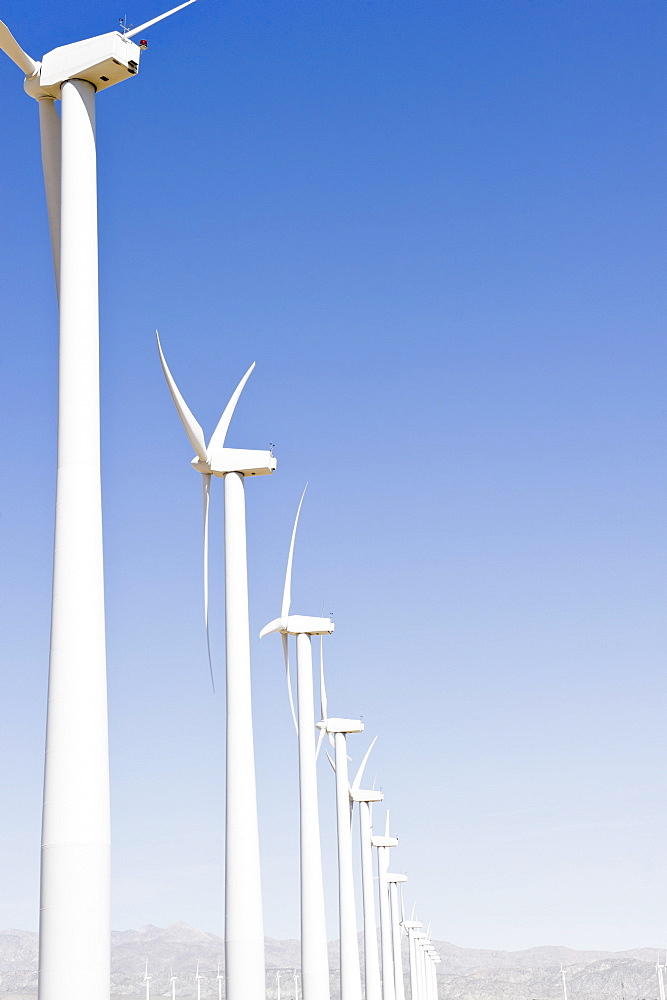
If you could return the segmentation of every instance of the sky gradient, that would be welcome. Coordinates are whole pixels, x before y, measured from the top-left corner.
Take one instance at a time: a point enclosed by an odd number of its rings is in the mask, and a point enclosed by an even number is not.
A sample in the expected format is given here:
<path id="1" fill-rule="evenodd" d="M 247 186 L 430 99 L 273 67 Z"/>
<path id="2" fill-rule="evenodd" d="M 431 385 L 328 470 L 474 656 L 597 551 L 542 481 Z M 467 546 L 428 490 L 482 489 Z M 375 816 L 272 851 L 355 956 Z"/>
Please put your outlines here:
<path id="1" fill-rule="evenodd" d="M 406 896 L 438 938 L 466 946 L 521 948 L 544 943 L 603 949 L 666 945 L 663 887 L 667 876 L 664 696 L 665 630 L 664 38 L 667 10 L 660 0 L 203 0 L 151 30 L 138 77 L 99 95 L 98 114 L 103 462 L 113 826 L 113 927 L 184 921 L 219 934 L 223 926 L 224 699 L 210 692 L 202 619 L 200 482 L 157 360 L 155 327 L 178 385 L 208 436 L 248 363 L 258 362 L 229 428 L 229 445 L 276 449 L 278 472 L 248 485 L 249 568 L 258 787 L 267 935 L 298 937 L 296 749 L 277 638 L 255 639 L 279 608 L 291 524 L 304 482 L 309 481 L 295 557 L 293 612 L 332 611 L 337 628 L 326 649 L 330 712 L 365 719 L 366 734 L 348 741 L 354 764 L 378 733 L 368 773 L 383 788 L 400 843 L 390 864 L 409 875 Z M 57 320 L 39 154 L 37 107 L 22 92 L 21 73 L 3 57 L 0 228 L 0 662 L 4 692 L 0 702 L 0 926 L 36 928 L 55 470 Z M 2 15 L 30 55 L 114 28 L 121 13 L 137 24 L 160 12 L 154 0 L 119 10 L 103 0 L 5 1 Z M 219 693 L 223 688 L 222 484 L 212 483 L 212 634 Z M 320 786 L 330 937 L 336 937 L 333 775 L 323 761 Z"/>

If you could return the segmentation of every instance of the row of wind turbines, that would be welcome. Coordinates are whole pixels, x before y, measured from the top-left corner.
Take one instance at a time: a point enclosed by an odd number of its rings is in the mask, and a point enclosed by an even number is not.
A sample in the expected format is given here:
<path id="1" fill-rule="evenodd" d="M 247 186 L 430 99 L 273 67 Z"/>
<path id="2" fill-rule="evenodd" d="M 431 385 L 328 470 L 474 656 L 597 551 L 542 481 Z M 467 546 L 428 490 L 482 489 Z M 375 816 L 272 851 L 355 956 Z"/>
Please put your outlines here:
<path id="1" fill-rule="evenodd" d="M 58 440 L 53 582 L 41 854 L 39 969 L 39 1000 L 108 1000 L 110 979 L 110 816 L 100 453 L 96 96 L 103 90 L 136 76 L 147 39 L 132 39 L 197 0 L 189 0 L 130 31 L 123 19 L 118 30 L 54 48 L 39 61 L 29 56 L 0 21 L 0 47 L 23 72 L 25 92 L 38 102 L 42 161 L 59 313 Z M 291 571 L 300 504 L 291 541 L 280 617 L 266 626 L 261 635 L 280 633 L 289 680 L 289 635 L 296 641 L 296 705 L 292 704 L 299 746 L 302 995 L 305 1000 L 329 1000 L 329 986 L 319 825 L 316 761 L 325 736 L 332 744 L 337 806 L 341 1000 L 362 1000 L 356 921 L 351 830 L 352 808 L 357 803 L 361 831 L 366 1000 L 403 1000 L 404 986 L 400 949 L 400 932 L 409 934 L 412 999 L 431 1000 L 436 996 L 435 967 L 439 959 L 421 924 L 399 918 L 399 887 L 406 877 L 389 872 L 389 851 L 397 842 L 387 827 L 382 837 L 372 835 L 371 807 L 383 794 L 360 788 L 369 749 L 351 785 L 348 778 L 347 737 L 363 730 L 362 721 L 328 717 L 322 665 L 320 661 L 321 718 L 315 727 L 312 637 L 331 634 L 332 619 L 291 615 Z M 212 477 L 224 479 L 224 520 L 226 687 L 225 992 L 226 1000 L 265 1000 L 264 937 L 253 744 L 246 541 L 245 479 L 274 473 L 277 462 L 271 451 L 226 448 L 226 436 L 239 396 L 254 366 L 241 379 L 208 443 L 171 376 L 158 339 L 160 359 L 169 388 L 195 454 L 192 464 L 202 477 L 204 521 L 204 610 L 208 643 L 208 512 Z M 381 943 L 381 961 L 376 940 L 372 848 L 377 849 Z"/>
<path id="2" fill-rule="evenodd" d="M 401 946 L 402 935 L 408 933 L 411 997 L 415 1000 L 437 1000 L 436 966 L 441 960 L 420 921 L 406 920 L 400 888 L 408 876 L 389 871 L 390 849 L 398 845 L 398 838 L 391 835 L 388 810 L 383 836 L 373 835 L 372 806 L 385 798 L 382 791 L 362 788 L 363 774 L 376 738 L 371 743 L 351 784 L 348 772 L 348 736 L 364 732 L 362 720 L 329 716 L 324 670 L 323 640 L 335 630 L 332 618 L 291 614 L 292 575 L 296 536 L 306 488 L 299 501 L 290 540 L 280 614 L 260 631 L 260 639 L 278 633 L 281 637 L 288 696 L 298 742 L 300 823 L 300 888 L 302 997 L 306 1000 L 330 1000 L 330 983 L 318 801 L 317 763 L 325 736 L 329 739 L 335 756 L 327 755 L 335 774 L 338 857 L 338 896 L 341 1000 L 362 1000 L 362 984 L 357 925 L 351 824 L 355 804 L 359 814 L 364 941 L 364 995 L 367 1000 L 406 1000 Z M 228 806 L 229 810 L 229 722 L 230 656 L 240 642 L 245 655 L 248 635 L 247 569 L 245 555 L 245 511 L 242 498 L 244 477 L 269 474 L 276 470 L 276 460 L 270 452 L 225 449 L 226 436 L 237 403 L 255 364 L 248 369 L 235 389 L 207 446 L 202 429 L 185 401 L 168 366 L 160 340 L 156 334 L 160 360 L 167 385 L 195 455 L 191 464 L 203 476 L 204 614 L 208 645 L 208 520 L 211 476 L 225 479 L 225 558 L 228 718 Z M 320 638 L 319 676 L 320 720 L 316 721 L 312 637 Z M 256 864 L 251 886 L 260 884 L 257 857 L 231 855 L 227 844 L 227 865 L 242 862 L 246 871 Z M 378 951 L 373 847 L 376 851 L 381 945 Z M 296 652 L 296 700 L 293 695 L 290 666 L 290 636 L 294 637 Z M 244 591 L 230 623 L 230 584 Z M 246 732 L 252 728 L 250 698 L 244 703 Z M 247 749 L 246 774 L 254 773 L 251 746 Z M 249 655 L 242 662 L 249 692 Z M 258 843 L 256 826 L 248 843 Z"/>

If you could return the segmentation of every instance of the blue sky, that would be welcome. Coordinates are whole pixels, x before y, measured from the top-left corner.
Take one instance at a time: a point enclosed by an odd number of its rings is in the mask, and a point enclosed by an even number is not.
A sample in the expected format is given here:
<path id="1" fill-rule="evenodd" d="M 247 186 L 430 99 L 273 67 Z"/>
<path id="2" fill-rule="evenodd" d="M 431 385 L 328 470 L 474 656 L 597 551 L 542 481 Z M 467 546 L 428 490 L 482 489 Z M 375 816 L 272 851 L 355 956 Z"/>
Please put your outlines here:
<path id="1" fill-rule="evenodd" d="M 655 0 L 430 0 L 203 1 L 150 31 L 139 77 L 101 94 L 98 103 L 104 497 L 113 808 L 115 928 L 180 921 L 222 932 L 224 701 L 210 693 L 201 612 L 200 483 L 158 364 L 153 331 L 158 325 L 172 372 L 208 434 L 247 364 L 258 361 L 229 431 L 231 446 L 276 447 L 278 473 L 247 485 L 252 636 L 278 612 L 291 521 L 304 483 L 310 481 L 295 560 L 294 611 L 334 613 L 337 631 L 326 647 L 330 706 L 337 715 L 363 716 L 368 732 L 349 745 L 354 762 L 379 733 L 369 770 L 383 787 L 400 842 L 391 866 L 410 875 L 406 895 L 439 938 L 470 946 L 517 948 L 549 943 L 610 950 L 665 943 L 666 807 L 664 782 L 665 426 L 664 401 L 664 4 Z M 36 927 L 55 457 L 56 313 L 40 166 L 36 106 L 22 93 L 20 72 L 5 58 L 0 63 L 4 149 L 0 164 L 0 468 L 0 660 L 4 688 L 0 706 L 0 926 Z M 266 932 L 278 938 L 298 935 L 296 750 L 276 637 L 252 645 Z M 2 15 L 30 54 L 114 28 L 121 13 L 137 24 L 159 13 L 159 4 L 7 2 Z M 219 691 L 223 688 L 222 490 L 216 489 L 212 525 L 212 629 Z M 321 784 L 330 937 L 336 936 L 333 783 L 325 762 Z"/>

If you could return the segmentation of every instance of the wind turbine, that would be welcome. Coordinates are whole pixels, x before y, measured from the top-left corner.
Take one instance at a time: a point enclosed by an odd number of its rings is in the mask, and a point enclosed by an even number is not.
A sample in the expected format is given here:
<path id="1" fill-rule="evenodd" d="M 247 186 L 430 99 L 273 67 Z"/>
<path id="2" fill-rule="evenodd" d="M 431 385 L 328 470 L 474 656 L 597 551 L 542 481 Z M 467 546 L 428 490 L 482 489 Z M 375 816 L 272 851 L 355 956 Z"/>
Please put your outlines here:
<path id="1" fill-rule="evenodd" d="M 338 849 L 340 952 L 340 990 L 341 1000 L 361 1000 L 361 985 L 354 891 L 353 861 L 351 831 L 351 808 L 347 748 L 347 735 L 364 731 L 364 724 L 359 720 L 333 718 L 321 720 L 317 725 L 320 730 L 334 737 Z"/>
<path id="2" fill-rule="evenodd" d="M 178 389 L 165 360 L 158 337 L 158 348 L 163 371 L 177 411 L 196 454 L 191 464 L 203 476 L 204 524 L 204 603 L 208 645 L 208 516 L 211 476 L 224 479 L 224 491 L 226 674 L 226 829 L 225 852 L 225 975 L 227 1000 L 265 1000 L 264 934 L 263 925 L 252 718 L 244 478 L 271 474 L 276 468 L 276 459 L 270 452 L 225 447 L 227 431 L 242 390 L 254 367 L 250 366 L 233 393 L 207 446 L 201 429 Z"/>
<path id="3" fill-rule="evenodd" d="M 665 1000 L 665 993 L 664 972 L 665 966 L 660 965 L 660 958 L 658 953 L 658 959 L 656 969 L 658 977 L 659 991 L 659 1000 Z M 563 982 L 565 986 L 564 972 L 563 974 Z M 667 963 L 667 954 L 666 956 L 666 965 Z M 568 1000 L 566 996 L 564 1000 Z M 561 968 L 561 972 L 563 972 L 562 967 Z"/>
<path id="4" fill-rule="evenodd" d="M 387 878 L 389 862 L 389 849 L 398 845 L 398 838 L 390 836 L 390 814 L 387 810 L 384 836 L 373 836 L 372 845 L 378 849 L 378 881 L 381 937 L 382 975 L 383 1000 L 396 1000 L 390 909 Z"/>
<path id="5" fill-rule="evenodd" d="M 401 945 L 401 926 L 399 918 L 398 895 L 397 885 L 408 881 L 406 875 L 398 873 L 387 873 L 385 877 L 389 888 L 391 916 L 395 993 L 396 1000 L 405 1000 L 405 992 Z"/>
<path id="6" fill-rule="evenodd" d="M 350 800 L 359 804 L 361 864 L 364 934 L 365 1000 L 382 1000 L 380 971 L 375 910 L 375 890 L 373 872 L 372 845 L 372 803 L 382 801 L 384 793 L 374 790 L 365 790 L 360 787 L 364 769 L 377 738 L 372 741 L 363 759 L 350 789 Z"/>
<path id="7" fill-rule="evenodd" d="M 292 570 L 295 540 L 301 508 L 305 494 L 304 490 L 297 511 L 290 542 L 280 618 L 269 623 L 260 631 L 260 638 L 276 632 L 281 633 L 290 702 L 298 736 L 300 812 L 300 872 L 302 993 L 304 1000 L 329 1000 L 329 973 L 317 790 L 313 680 L 311 636 L 331 634 L 335 624 L 329 619 L 290 615 Z M 297 664 L 297 718 L 292 699 L 289 666 L 289 635 L 296 636 Z M 320 684 L 323 712 L 326 716 L 326 697 L 324 691 L 323 669 L 321 669 Z"/>
<path id="8" fill-rule="evenodd" d="M 53 49 L 38 63 L 23 50 L 4 23 L 0 22 L 0 46 L 25 74 L 24 88 L 39 104 L 42 158 L 59 310 L 59 390 L 55 537 L 41 857 L 39 950 L 39 1000 L 108 1000 L 110 973 L 110 818 L 100 462 L 98 265 L 95 121 L 95 94 L 137 74 L 144 40 L 137 45 L 131 38 L 195 0 L 189 1 L 125 34 L 115 31 Z M 78 973 L 81 952 L 86 955 L 87 974 L 84 983 Z M 55 100 L 61 100 L 61 118 L 55 110 Z"/>
<path id="9" fill-rule="evenodd" d="M 277 1000 L 281 1000 L 281 992 L 280 971 L 278 970 L 276 971 L 277 985 Z"/>
<path id="10" fill-rule="evenodd" d="M 173 974 L 173 968 L 170 972 L 170 978 L 171 996 L 172 1000 L 175 1000 L 175 988 L 176 978 Z"/>
<path id="11" fill-rule="evenodd" d="M 565 970 L 562 965 L 560 970 L 562 979 L 563 993 L 563 1000 L 568 1000 Z M 662 969 L 658 964 L 658 973 L 659 983 L 661 987 L 661 993 L 660 1000 L 665 1000 L 664 989 L 664 982 L 662 976 Z"/>
<path id="12" fill-rule="evenodd" d="M 144 981 L 146 985 L 146 1000 L 150 1000 L 150 981 L 152 977 L 148 975 L 148 963 L 146 962 Z"/>
<path id="13" fill-rule="evenodd" d="M 294 971 L 294 996 L 295 1000 L 298 1000 L 298 974 L 296 968 Z M 303 1000 L 303 996 L 302 999 Z"/>
<path id="14" fill-rule="evenodd" d="M 220 964 L 218 963 L 217 971 L 218 993 L 218 1000 L 222 1000 L 222 985 L 223 977 L 220 972 Z"/>
<path id="15" fill-rule="evenodd" d="M 416 933 L 422 926 L 421 922 L 412 919 L 407 922 L 403 916 L 402 925 L 408 934 L 411 994 L 412 1000 L 422 1000 L 420 993 L 417 950 Z"/>
<path id="16" fill-rule="evenodd" d="M 197 1000 L 201 1000 L 201 981 L 202 977 L 199 972 L 199 962 L 197 962 L 197 968 L 195 977 L 197 985 Z"/>

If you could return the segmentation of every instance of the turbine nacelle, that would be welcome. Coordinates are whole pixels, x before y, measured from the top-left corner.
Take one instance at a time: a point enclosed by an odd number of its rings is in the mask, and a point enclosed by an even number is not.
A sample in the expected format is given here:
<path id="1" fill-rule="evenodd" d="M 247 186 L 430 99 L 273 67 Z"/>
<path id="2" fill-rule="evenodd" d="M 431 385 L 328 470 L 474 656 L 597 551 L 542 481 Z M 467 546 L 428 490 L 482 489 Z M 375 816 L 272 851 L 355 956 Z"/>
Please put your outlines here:
<path id="1" fill-rule="evenodd" d="M 421 922 L 415 921 L 406 921 L 402 921 L 402 926 L 407 930 L 416 930 L 423 926 Z"/>
<path id="2" fill-rule="evenodd" d="M 387 873 L 385 877 L 388 882 L 399 883 L 404 883 L 408 881 L 407 875 L 400 873 Z"/>
<path id="3" fill-rule="evenodd" d="M 397 837 L 383 836 L 372 836 L 372 846 L 377 847 L 386 847 L 386 848 L 398 846 L 399 841 Z"/>
<path id="4" fill-rule="evenodd" d="M 301 634 L 314 635 L 327 635 L 334 632 L 334 622 L 329 618 L 325 618 L 296 615 L 291 615 L 284 618 L 275 619 L 264 627 L 260 633 L 260 639 L 268 635 L 278 633 L 286 635 L 297 635 Z"/>
<path id="5" fill-rule="evenodd" d="M 191 464 L 199 472 L 220 477 L 233 472 L 246 476 L 269 475 L 277 469 L 277 461 L 270 451 L 223 448 L 211 457 L 209 461 L 203 462 L 198 456 L 193 459 Z"/>
<path id="6" fill-rule="evenodd" d="M 382 801 L 384 797 L 384 793 L 378 790 L 371 790 L 355 789 L 353 785 L 350 789 L 350 799 L 354 802 L 364 802 L 369 803 Z"/>
<path id="7" fill-rule="evenodd" d="M 128 37 L 116 31 L 56 48 L 45 55 L 35 74 L 25 78 L 24 89 L 28 95 L 38 100 L 45 97 L 59 98 L 62 84 L 69 80 L 83 80 L 92 84 L 98 92 L 138 74 L 141 48 Z"/>
<path id="8" fill-rule="evenodd" d="M 316 724 L 316 728 L 325 732 L 330 735 L 339 733 L 343 734 L 358 733 L 363 732 L 364 728 L 364 723 L 359 720 L 355 720 L 336 718 L 322 720 Z"/>

